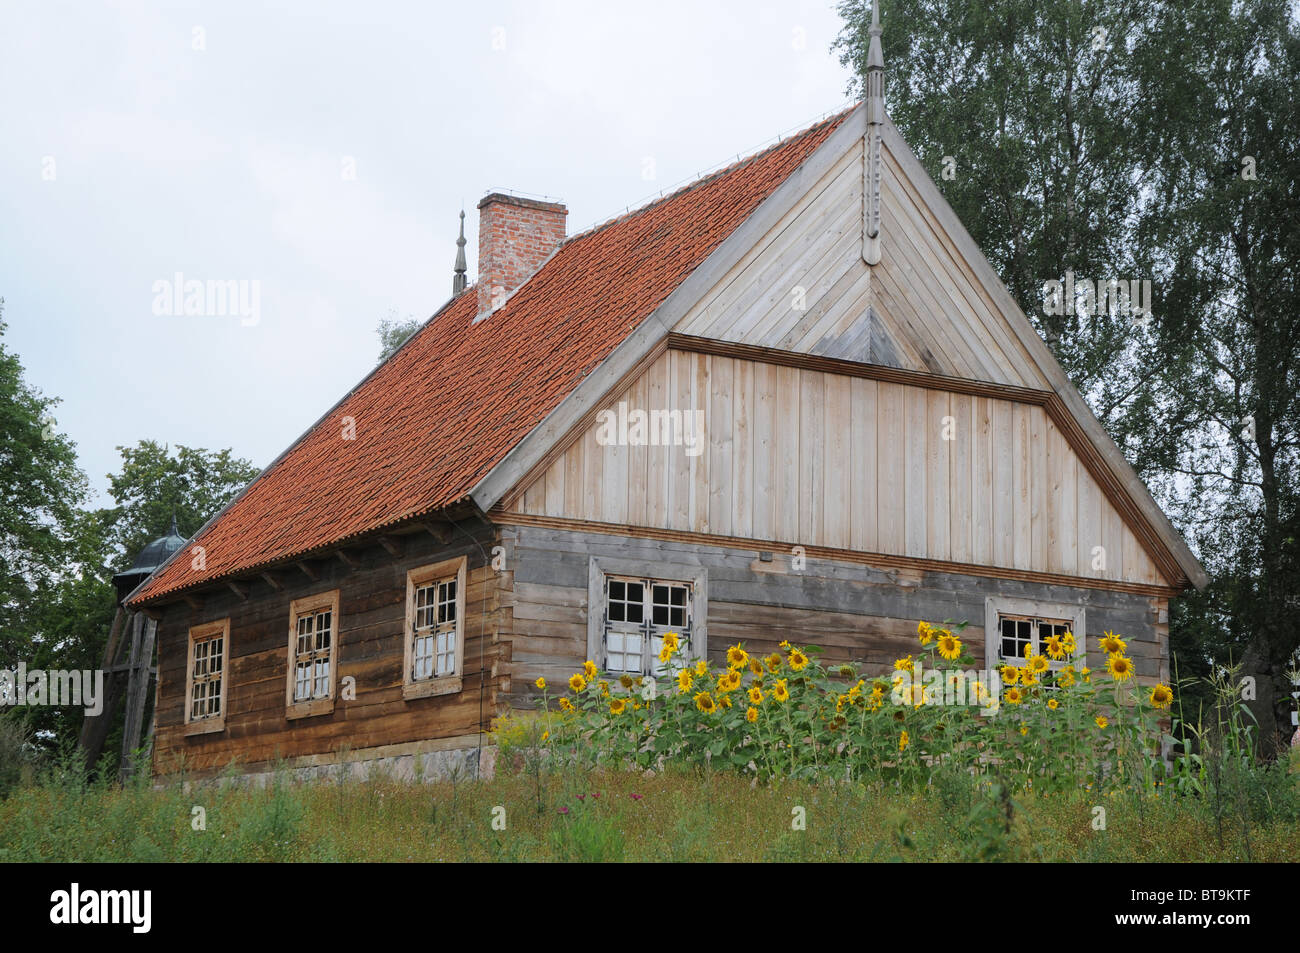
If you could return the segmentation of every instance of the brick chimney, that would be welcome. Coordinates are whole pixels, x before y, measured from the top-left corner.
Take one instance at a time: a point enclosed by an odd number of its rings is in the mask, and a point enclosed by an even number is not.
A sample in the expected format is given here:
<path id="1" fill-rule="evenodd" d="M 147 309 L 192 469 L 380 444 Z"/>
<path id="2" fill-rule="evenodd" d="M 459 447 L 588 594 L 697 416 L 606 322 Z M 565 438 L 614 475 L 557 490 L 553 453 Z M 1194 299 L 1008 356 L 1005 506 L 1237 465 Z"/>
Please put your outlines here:
<path id="1" fill-rule="evenodd" d="M 562 204 L 538 201 L 500 193 L 490 193 L 479 202 L 478 311 L 480 317 L 499 307 L 506 297 L 526 281 L 559 246 L 566 236 L 567 207 Z"/>

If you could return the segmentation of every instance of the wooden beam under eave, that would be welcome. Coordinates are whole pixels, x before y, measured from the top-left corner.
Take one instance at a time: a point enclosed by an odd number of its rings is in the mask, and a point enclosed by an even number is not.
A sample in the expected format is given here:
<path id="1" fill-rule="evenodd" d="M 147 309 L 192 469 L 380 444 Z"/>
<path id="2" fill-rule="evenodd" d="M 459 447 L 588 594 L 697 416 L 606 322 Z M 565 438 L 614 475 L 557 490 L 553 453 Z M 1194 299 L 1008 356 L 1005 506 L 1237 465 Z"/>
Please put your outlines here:
<path id="1" fill-rule="evenodd" d="M 307 562 L 301 560 L 296 562 L 296 566 L 313 581 L 317 581 L 320 577 L 320 573 Z"/>
<path id="2" fill-rule="evenodd" d="M 360 561 L 343 549 L 335 550 L 335 554 L 340 561 L 351 570 L 355 570 L 361 566 Z"/>
<path id="3" fill-rule="evenodd" d="M 403 545 L 400 540 L 389 536 L 380 536 L 377 540 L 382 547 L 393 557 L 398 557 L 402 556 L 404 549 Z"/>
<path id="4" fill-rule="evenodd" d="M 249 589 L 233 581 L 227 581 L 226 584 L 231 591 L 242 601 L 247 601 L 249 593 Z"/>
<path id="5" fill-rule="evenodd" d="M 182 598 L 191 609 L 197 611 L 202 609 L 203 604 L 202 600 L 192 595 L 186 594 Z"/>
<path id="6" fill-rule="evenodd" d="M 420 525 L 441 544 L 445 544 L 449 542 L 452 537 L 452 532 L 449 525 L 429 522 L 425 522 Z"/>
<path id="7" fill-rule="evenodd" d="M 265 581 L 276 591 L 282 591 L 284 586 L 274 573 L 268 571 L 260 574 L 261 578 Z"/>

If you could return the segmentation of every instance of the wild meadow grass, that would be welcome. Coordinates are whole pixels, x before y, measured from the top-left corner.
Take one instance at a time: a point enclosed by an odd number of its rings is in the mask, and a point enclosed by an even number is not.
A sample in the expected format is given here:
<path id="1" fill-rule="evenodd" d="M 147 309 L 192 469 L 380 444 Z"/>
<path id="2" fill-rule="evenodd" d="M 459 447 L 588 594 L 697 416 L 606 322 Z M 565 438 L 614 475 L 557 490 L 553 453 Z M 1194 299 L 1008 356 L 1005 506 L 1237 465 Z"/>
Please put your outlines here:
<path id="1" fill-rule="evenodd" d="M 939 775 L 925 788 L 907 792 L 883 783 L 796 780 L 759 784 L 738 774 L 690 769 L 654 775 L 610 770 L 500 773 L 494 780 L 424 783 L 374 779 L 290 783 L 284 773 L 264 788 L 225 784 L 118 787 L 50 777 L 14 790 L 0 805 L 0 861 L 129 862 L 687 861 L 1300 861 L 1300 824 L 1262 802 L 1217 817 L 1210 802 L 1177 796 L 1018 794 L 978 787 L 967 776 Z M 1105 830 L 1094 829 L 1098 807 L 1105 809 Z M 203 809 L 206 829 L 196 830 L 197 807 Z"/>
<path id="2" fill-rule="evenodd" d="M 783 653 L 753 658 L 739 645 L 728 648 L 726 669 L 716 670 L 705 660 L 676 660 L 677 642 L 666 638 L 660 659 L 669 669 L 653 680 L 604 675 L 588 660 L 553 706 L 544 679 L 538 715 L 502 719 L 495 728 L 496 777 L 420 783 L 372 773 L 361 781 L 344 767 L 331 778 L 295 783 L 284 765 L 260 788 L 228 776 L 196 783 L 181 777 L 151 781 L 143 765 L 125 786 L 89 780 L 75 753 L 14 771 L 30 742 L 0 718 L 0 796 L 0 861 L 124 862 L 463 861 L 1014 861 L 1151 862 L 1300 860 L 1300 748 L 1269 764 L 1256 751 L 1255 732 L 1232 670 L 1215 672 L 1213 710 L 1186 719 L 1170 686 L 1137 687 L 1122 638 L 1106 633 L 1104 676 L 1076 663 L 1073 636 L 1053 637 L 964 706 L 945 703 L 948 682 L 972 661 L 959 631 L 922 622 L 917 645 L 938 680 L 922 682 L 915 657 L 899 659 L 890 678 L 863 674 L 850 665 L 823 667 L 815 649 L 782 644 Z"/>

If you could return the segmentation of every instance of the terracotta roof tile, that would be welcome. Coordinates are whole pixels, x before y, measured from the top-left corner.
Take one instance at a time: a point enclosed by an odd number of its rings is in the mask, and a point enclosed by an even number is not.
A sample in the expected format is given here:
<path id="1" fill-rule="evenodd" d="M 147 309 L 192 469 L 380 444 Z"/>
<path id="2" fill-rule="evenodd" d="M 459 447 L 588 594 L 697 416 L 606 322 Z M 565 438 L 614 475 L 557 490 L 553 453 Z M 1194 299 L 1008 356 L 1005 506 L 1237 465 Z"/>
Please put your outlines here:
<path id="1" fill-rule="evenodd" d="M 472 286 L 448 303 L 392 357 L 372 373 L 198 534 L 192 544 L 203 546 L 206 568 L 193 570 L 190 545 L 157 572 L 131 600 L 132 605 L 299 556 L 463 501 L 476 484 L 638 326 L 843 120 L 845 112 L 629 214 L 566 240 L 548 262 L 488 318 L 475 324 L 477 296 Z M 355 419 L 355 440 L 342 440 L 345 416 Z"/>

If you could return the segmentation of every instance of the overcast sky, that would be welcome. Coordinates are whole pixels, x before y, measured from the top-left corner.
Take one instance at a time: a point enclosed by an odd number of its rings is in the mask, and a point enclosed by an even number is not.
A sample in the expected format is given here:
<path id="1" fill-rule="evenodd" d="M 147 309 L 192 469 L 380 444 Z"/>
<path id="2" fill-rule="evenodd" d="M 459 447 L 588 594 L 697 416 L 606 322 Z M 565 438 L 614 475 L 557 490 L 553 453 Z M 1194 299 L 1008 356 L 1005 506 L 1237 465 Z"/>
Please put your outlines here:
<path id="1" fill-rule="evenodd" d="M 303 2 L 291 3 L 14 3 L 0 7 L 0 129 L 0 296 L 5 299 L 6 342 L 25 363 L 29 382 L 61 400 L 56 425 L 76 441 L 82 465 L 100 492 L 120 460 L 114 447 L 144 439 L 233 451 L 263 467 L 367 372 L 377 357 L 376 324 L 386 316 L 428 318 L 450 295 L 458 211 L 465 207 L 471 280 L 475 272 L 478 198 L 496 188 L 554 196 L 568 204 L 570 235 L 824 115 L 847 102 L 848 72 L 829 49 L 841 25 L 830 0 L 474 3 Z M 154 285 L 177 274 L 195 279 L 259 282 L 258 317 L 157 315 Z"/>

